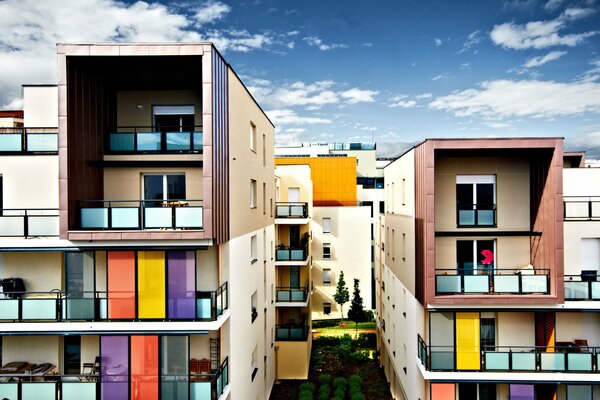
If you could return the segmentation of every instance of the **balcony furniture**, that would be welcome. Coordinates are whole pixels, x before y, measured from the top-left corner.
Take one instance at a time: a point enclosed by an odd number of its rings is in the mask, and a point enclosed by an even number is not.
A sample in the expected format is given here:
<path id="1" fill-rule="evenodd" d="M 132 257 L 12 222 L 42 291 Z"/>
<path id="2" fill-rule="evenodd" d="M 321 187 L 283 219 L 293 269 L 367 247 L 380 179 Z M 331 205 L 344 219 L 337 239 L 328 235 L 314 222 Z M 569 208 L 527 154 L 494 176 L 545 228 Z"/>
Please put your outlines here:
<path id="1" fill-rule="evenodd" d="M 206 381 L 211 379 L 210 375 L 211 373 L 210 360 L 203 358 L 199 360 L 194 358 L 190 360 L 189 370 L 191 377 L 190 381 Z"/>

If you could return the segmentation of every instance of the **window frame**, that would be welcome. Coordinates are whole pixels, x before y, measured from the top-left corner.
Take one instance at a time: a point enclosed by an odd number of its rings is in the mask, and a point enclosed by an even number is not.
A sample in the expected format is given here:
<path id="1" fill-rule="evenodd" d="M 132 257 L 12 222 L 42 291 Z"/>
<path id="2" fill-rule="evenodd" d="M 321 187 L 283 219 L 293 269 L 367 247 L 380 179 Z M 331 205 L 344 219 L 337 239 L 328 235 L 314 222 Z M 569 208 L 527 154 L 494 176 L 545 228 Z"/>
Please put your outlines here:
<path id="1" fill-rule="evenodd" d="M 323 281 L 323 286 L 328 286 L 332 285 L 333 280 L 332 277 L 332 272 L 331 268 L 323 268 L 323 276 L 322 283 Z M 326 276 L 328 276 L 328 278 L 326 281 Z"/>
<path id="2" fill-rule="evenodd" d="M 497 227 L 497 179 L 496 175 L 486 174 L 484 175 L 456 175 L 455 189 L 456 207 L 456 224 L 458 228 L 489 227 Z M 493 213 L 493 224 L 483 224 L 478 222 L 478 212 L 477 185 L 488 185 L 492 184 L 492 201 L 491 210 Z M 460 211 L 468 211 L 470 208 L 461 208 L 458 197 L 458 185 L 472 185 L 472 210 L 474 211 L 473 224 L 469 224 L 461 223 L 460 215 Z"/>
<path id="3" fill-rule="evenodd" d="M 331 259 L 331 243 L 323 243 L 323 259 Z M 326 249 L 328 250 L 326 254 Z"/>

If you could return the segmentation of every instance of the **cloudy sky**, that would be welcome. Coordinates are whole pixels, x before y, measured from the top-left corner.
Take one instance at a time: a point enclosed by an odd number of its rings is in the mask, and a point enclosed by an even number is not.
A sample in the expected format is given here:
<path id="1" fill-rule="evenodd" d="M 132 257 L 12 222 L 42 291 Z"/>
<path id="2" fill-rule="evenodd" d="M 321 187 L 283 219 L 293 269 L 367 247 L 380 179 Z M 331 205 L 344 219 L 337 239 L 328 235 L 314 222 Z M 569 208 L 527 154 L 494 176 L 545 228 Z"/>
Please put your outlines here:
<path id="1" fill-rule="evenodd" d="M 214 41 L 277 126 L 276 144 L 288 145 L 311 141 L 377 141 L 381 155 L 391 155 L 426 137 L 565 136 L 567 149 L 587 149 L 589 157 L 600 158 L 600 0 L 481 0 L 461 1 L 401 0 L 365 1 L 345 0 L 149 1 L 79 0 L 0 0 L 0 108 L 11 109 L 20 107 L 21 83 L 56 83 L 55 50 L 56 42 L 139 41 Z"/>

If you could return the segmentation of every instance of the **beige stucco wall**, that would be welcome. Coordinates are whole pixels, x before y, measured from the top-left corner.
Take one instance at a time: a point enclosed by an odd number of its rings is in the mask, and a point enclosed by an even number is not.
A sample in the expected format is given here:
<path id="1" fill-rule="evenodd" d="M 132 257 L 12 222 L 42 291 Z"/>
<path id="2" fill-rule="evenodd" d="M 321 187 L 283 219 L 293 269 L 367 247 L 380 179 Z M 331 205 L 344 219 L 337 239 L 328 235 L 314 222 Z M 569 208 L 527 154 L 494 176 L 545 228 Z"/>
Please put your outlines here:
<path id="1" fill-rule="evenodd" d="M 288 194 L 290 187 L 295 188 L 299 188 L 299 201 L 308 203 L 309 207 L 312 207 L 312 192 L 313 190 L 311 176 L 311 170 L 309 165 L 279 165 L 275 167 L 275 174 L 279 179 L 276 200 L 278 202 L 289 202 Z M 309 215 L 313 214 L 309 210 Z"/>
<path id="2" fill-rule="evenodd" d="M 230 237 L 236 237 L 272 224 L 275 204 L 275 183 L 273 149 L 274 137 L 274 128 L 262 111 L 257 105 L 233 71 L 229 70 L 228 78 L 229 110 L 229 165 Z M 250 208 L 250 179 L 256 180 L 256 208 Z M 250 137 L 251 123 L 256 126 L 256 141 L 255 152 L 250 149 Z M 263 192 L 263 182 L 266 186 Z"/>
<path id="3" fill-rule="evenodd" d="M 99 336 L 93 335 L 82 335 L 81 338 L 81 362 L 82 368 L 84 363 L 94 363 L 96 358 L 100 355 L 100 343 Z M 81 369 L 82 373 L 84 371 Z M 90 371 L 85 371 L 88 373 Z"/>
<path id="4" fill-rule="evenodd" d="M 530 246 L 529 237 L 496 237 L 496 242 L 495 267 L 511 269 L 526 267 L 530 262 Z M 462 237 L 458 238 L 448 237 L 437 237 L 435 241 L 435 256 L 436 268 L 447 269 L 456 269 L 456 244 L 457 240 L 480 240 L 493 239 L 495 238 L 477 237 Z"/>
<path id="5" fill-rule="evenodd" d="M 219 331 L 212 331 L 207 334 L 201 335 L 190 335 L 189 347 L 190 358 L 200 359 L 205 358 L 210 360 L 210 339 L 219 339 Z"/>
<path id="6" fill-rule="evenodd" d="M 570 312 L 562 312 L 560 313 L 556 313 L 556 342 L 572 342 L 577 339 L 581 340 L 582 339 L 587 340 L 589 346 L 600 346 L 600 316 L 596 313 Z"/>
<path id="7" fill-rule="evenodd" d="M 277 341 L 275 345 L 278 347 L 277 354 L 277 379 L 307 379 L 310 359 L 310 355 L 312 344 L 312 339 L 310 335 L 307 342 L 287 341 Z"/>
<path id="8" fill-rule="evenodd" d="M 27 155 L 25 156 L 3 156 L 0 165 L 0 174 L 2 178 L 2 186 L 3 205 L 4 209 L 12 208 L 16 209 L 29 208 L 49 208 L 58 209 L 58 155 Z"/>
<path id="9" fill-rule="evenodd" d="M 154 125 L 153 118 L 153 106 L 178 105 L 178 106 L 195 105 L 195 125 L 202 126 L 202 110 L 201 93 L 189 90 L 163 90 L 161 91 L 117 91 L 117 126 L 133 126 L 148 127 Z M 141 105 L 141 109 L 138 109 L 138 105 Z"/>
<path id="10" fill-rule="evenodd" d="M 534 313 L 530 312 L 501 312 L 497 314 L 497 335 L 496 342 L 498 346 L 535 346 L 535 330 Z"/>
<path id="11" fill-rule="evenodd" d="M 33 364 L 50 363 L 59 366 L 59 361 L 61 358 L 60 336 L 4 336 L 2 346 L 2 360 L 3 364 L 15 361 L 25 361 Z"/>
<path id="12" fill-rule="evenodd" d="M 18 277 L 24 280 L 26 291 L 31 292 L 48 292 L 54 289 L 63 289 L 62 263 L 63 255 L 61 252 L 7 252 L 0 254 L 0 276 L 5 277 Z"/>
<path id="13" fill-rule="evenodd" d="M 314 291 L 312 299 L 312 319 L 340 318 L 339 306 L 335 302 L 333 298 L 340 273 L 342 270 L 350 295 L 350 300 L 352 297 L 354 278 L 360 279 L 359 287 L 365 308 L 369 308 L 371 295 L 371 239 L 370 230 L 371 220 L 369 207 L 352 207 L 340 206 L 338 207 L 314 207 L 311 228 L 313 236 L 312 244 L 313 266 L 312 271 L 314 286 Z M 323 285 L 322 272 L 324 268 L 330 268 L 332 273 L 331 285 Z M 331 233 L 323 233 L 322 222 L 325 217 L 331 218 Z M 323 259 L 323 243 L 331 243 L 331 259 Z M 332 311 L 329 315 L 323 314 L 323 303 L 331 303 Z M 342 308 L 346 317 L 350 302 Z"/>
<path id="14" fill-rule="evenodd" d="M 497 230 L 530 230 L 530 205 L 529 162 L 526 158 L 505 157 L 452 158 L 437 157 L 435 163 L 435 227 L 436 231 L 456 230 L 456 175 L 496 175 Z"/>
<path id="15" fill-rule="evenodd" d="M 58 127 L 58 90 L 56 86 L 23 86 L 23 97 L 24 127 Z"/>
<path id="16" fill-rule="evenodd" d="M 374 177 L 381 176 L 381 170 L 377 170 L 376 165 L 376 150 L 331 150 L 331 154 L 347 154 L 348 157 L 354 157 L 357 159 L 356 172 L 357 177 Z"/>

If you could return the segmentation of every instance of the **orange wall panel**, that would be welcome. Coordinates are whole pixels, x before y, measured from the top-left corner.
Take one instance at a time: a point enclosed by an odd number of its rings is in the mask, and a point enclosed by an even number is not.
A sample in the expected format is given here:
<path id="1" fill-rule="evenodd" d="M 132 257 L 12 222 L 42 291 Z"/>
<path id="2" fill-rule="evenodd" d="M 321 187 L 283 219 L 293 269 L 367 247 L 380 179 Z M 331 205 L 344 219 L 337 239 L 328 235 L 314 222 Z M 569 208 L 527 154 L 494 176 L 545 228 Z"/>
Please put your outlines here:
<path id="1" fill-rule="evenodd" d="M 135 312 L 135 253 L 131 251 L 124 252 L 118 251 L 107 253 L 108 307 L 108 318 L 121 319 L 131 319 L 136 317 Z"/>
<path id="2" fill-rule="evenodd" d="M 158 387 L 159 359 L 158 336 L 131 336 L 130 355 L 131 353 L 131 400 L 158 400 L 159 396 Z"/>

